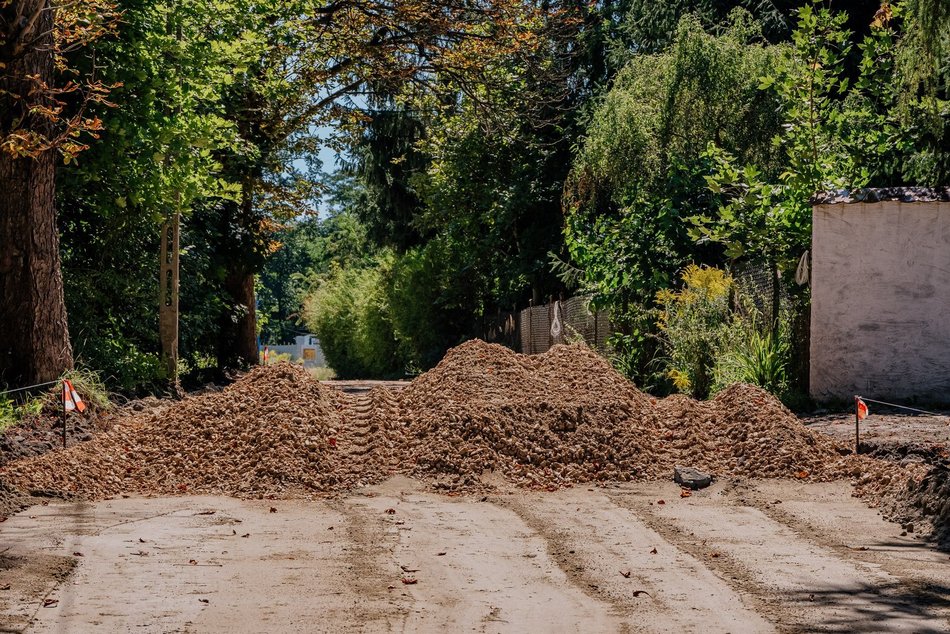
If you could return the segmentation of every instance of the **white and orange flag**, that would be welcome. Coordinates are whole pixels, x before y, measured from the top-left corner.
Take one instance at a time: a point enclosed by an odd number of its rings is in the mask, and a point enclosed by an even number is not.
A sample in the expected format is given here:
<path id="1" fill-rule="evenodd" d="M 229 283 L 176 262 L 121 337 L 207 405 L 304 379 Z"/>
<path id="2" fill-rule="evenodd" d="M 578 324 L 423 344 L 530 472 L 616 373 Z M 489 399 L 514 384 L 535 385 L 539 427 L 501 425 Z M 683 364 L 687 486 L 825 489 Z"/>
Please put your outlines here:
<path id="1" fill-rule="evenodd" d="M 63 379 L 63 401 L 65 410 L 69 411 L 77 410 L 83 413 L 86 407 L 85 405 L 71 383 L 68 379 Z"/>
<path id="2" fill-rule="evenodd" d="M 864 401 L 860 398 L 856 398 L 856 407 L 857 417 L 859 421 L 865 419 L 869 415 L 869 411 L 868 407 Z"/>

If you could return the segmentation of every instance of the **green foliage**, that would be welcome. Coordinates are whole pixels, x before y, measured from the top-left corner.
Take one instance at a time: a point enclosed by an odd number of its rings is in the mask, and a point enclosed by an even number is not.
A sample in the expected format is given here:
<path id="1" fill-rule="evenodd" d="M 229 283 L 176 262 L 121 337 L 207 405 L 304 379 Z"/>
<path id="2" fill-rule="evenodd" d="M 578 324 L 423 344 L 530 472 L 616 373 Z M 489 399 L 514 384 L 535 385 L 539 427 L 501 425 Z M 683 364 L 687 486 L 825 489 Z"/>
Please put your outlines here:
<path id="1" fill-rule="evenodd" d="M 714 367 L 715 383 L 713 391 L 718 391 L 735 382 L 743 382 L 759 386 L 777 396 L 784 397 L 789 389 L 788 372 L 790 349 L 787 333 L 781 330 L 776 334 L 769 329 L 763 334 L 761 326 L 754 321 L 736 315 L 733 325 L 734 334 L 723 347 Z"/>
<path id="2" fill-rule="evenodd" d="M 728 27 L 720 37 L 707 34 L 694 16 L 680 21 L 673 46 L 666 53 L 633 57 L 593 113 L 563 196 L 567 212 L 564 239 L 573 264 L 584 272 L 583 288 L 595 295 L 595 305 L 608 309 L 623 331 L 614 340 L 616 350 L 631 375 L 647 381 L 653 355 L 651 336 L 655 327 L 648 317 L 657 292 L 670 287 L 678 270 L 691 260 L 717 262 L 720 256 L 715 249 L 697 249 L 684 219 L 704 210 L 713 211 L 716 202 L 705 181 L 712 159 L 701 151 L 709 143 L 722 144 L 778 173 L 777 153 L 770 139 L 778 132 L 777 100 L 759 90 L 760 76 L 772 71 L 781 53 L 774 47 L 761 46 L 756 25 L 742 11 L 732 13 Z"/>
<path id="3" fill-rule="evenodd" d="M 380 268 L 345 269 L 334 267 L 307 299 L 304 308 L 304 319 L 310 330 L 318 336 L 327 361 L 340 378 L 374 378 L 402 375 L 403 366 L 396 354 L 397 346 Z"/>
<path id="4" fill-rule="evenodd" d="M 682 274 L 683 287 L 677 291 L 666 290 L 658 293 L 657 300 L 660 309 L 658 326 L 667 356 L 667 374 L 677 390 L 688 393 L 697 398 L 704 398 L 709 395 L 714 379 L 714 369 L 730 320 L 729 300 L 734 281 L 721 269 L 688 265 Z"/>

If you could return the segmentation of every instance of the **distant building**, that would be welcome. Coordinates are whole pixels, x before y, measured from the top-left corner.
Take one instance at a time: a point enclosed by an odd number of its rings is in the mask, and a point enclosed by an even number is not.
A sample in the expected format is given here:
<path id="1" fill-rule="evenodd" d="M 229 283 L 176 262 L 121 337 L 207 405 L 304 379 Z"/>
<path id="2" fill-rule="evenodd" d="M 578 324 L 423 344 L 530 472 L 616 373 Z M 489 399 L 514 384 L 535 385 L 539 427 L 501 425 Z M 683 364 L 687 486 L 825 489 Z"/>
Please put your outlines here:
<path id="1" fill-rule="evenodd" d="M 317 337 L 311 334 L 295 336 L 295 343 L 287 345 L 266 345 L 271 355 L 278 354 L 290 354 L 290 360 L 296 362 L 302 361 L 305 367 L 322 367 L 326 366 L 326 361 Z M 261 344 L 260 349 L 262 354 L 265 346 Z"/>

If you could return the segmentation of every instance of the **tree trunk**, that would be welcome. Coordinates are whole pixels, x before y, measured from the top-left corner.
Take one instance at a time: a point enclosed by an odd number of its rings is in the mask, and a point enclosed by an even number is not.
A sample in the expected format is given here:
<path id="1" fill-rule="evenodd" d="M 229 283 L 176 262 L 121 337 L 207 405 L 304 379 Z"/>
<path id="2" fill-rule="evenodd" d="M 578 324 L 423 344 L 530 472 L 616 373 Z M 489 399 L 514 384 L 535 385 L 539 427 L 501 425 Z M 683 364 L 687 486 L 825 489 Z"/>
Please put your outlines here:
<path id="1" fill-rule="evenodd" d="M 72 353 L 67 328 L 54 199 L 56 153 L 48 149 L 34 158 L 16 156 L 0 149 L 0 382 L 13 385 L 53 380 L 72 367 Z M 49 135 L 49 122 L 31 111 L 25 100 L 10 95 L 31 95 L 38 84 L 30 76 L 51 85 L 53 72 L 52 10 L 45 2 L 30 2 L 38 17 L 29 32 L 16 33 L 0 50 L 0 140 L 15 130 Z M 21 3 L 13 3 L 3 9 L 9 11 Z"/>
<path id="2" fill-rule="evenodd" d="M 224 281 L 224 289 L 230 301 L 238 310 L 236 315 L 231 315 L 228 327 L 222 329 L 222 342 L 220 360 L 223 367 L 229 369 L 244 368 L 258 364 L 259 358 L 257 342 L 256 319 L 255 278 L 252 272 L 236 271 L 228 274 Z"/>
<path id="3" fill-rule="evenodd" d="M 254 192 L 252 179 L 245 178 L 242 189 L 242 197 L 238 211 L 238 220 L 235 224 L 240 234 L 233 238 L 238 242 L 238 248 L 233 250 L 228 272 L 224 280 L 223 287 L 231 305 L 236 309 L 234 313 L 226 315 L 222 324 L 219 345 L 219 366 L 223 369 L 245 368 L 259 364 L 257 337 L 255 282 L 254 270 L 248 265 L 256 260 L 254 252 L 253 240 L 247 240 L 247 236 L 255 236 L 257 229 L 253 212 L 253 196 Z"/>

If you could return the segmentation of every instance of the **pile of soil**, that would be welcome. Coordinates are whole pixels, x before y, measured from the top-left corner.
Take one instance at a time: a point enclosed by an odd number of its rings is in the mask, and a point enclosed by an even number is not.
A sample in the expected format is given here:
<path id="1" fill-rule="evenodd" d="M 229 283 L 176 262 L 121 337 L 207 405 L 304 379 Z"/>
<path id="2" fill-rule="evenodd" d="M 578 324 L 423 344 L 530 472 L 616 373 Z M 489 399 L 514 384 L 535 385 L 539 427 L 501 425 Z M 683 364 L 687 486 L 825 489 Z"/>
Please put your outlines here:
<path id="1" fill-rule="evenodd" d="M 523 487 L 550 488 L 593 482 L 669 479 L 675 465 L 695 467 L 715 475 L 826 480 L 852 476 L 870 501 L 907 500 L 908 481 L 917 486 L 927 471 L 920 465 L 902 466 L 865 456 L 853 457 L 832 438 L 810 429 L 765 390 L 737 384 L 704 403 L 680 395 L 658 400 L 643 393 L 585 345 L 556 346 L 543 355 L 525 356 L 501 346 L 474 340 L 450 350 L 440 364 L 398 392 L 378 387 L 366 395 L 344 394 L 315 382 L 302 368 L 286 363 L 256 368 L 231 386 L 160 407 L 131 408 L 110 430 L 67 450 L 15 462 L 0 469 L 0 480 L 25 491 L 56 490 L 94 499 L 125 493 L 145 494 L 218 493 L 249 497 L 326 493 L 380 481 L 393 473 L 408 473 L 447 491 L 490 489 L 501 478 Z"/>
<path id="2" fill-rule="evenodd" d="M 450 351 L 438 366 L 418 378 L 377 413 L 381 419 L 397 419 L 406 433 L 407 456 L 413 476 L 436 479 L 442 488 L 478 487 L 481 473 L 493 471 L 521 485 L 548 487 L 585 482 L 669 478 L 675 465 L 691 466 L 721 476 L 833 479 L 844 476 L 851 469 L 841 455 L 847 451 L 830 438 L 805 427 L 797 417 L 766 391 L 747 385 L 734 385 L 705 403 L 680 395 L 660 400 L 649 397 L 613 369 L 605 359 L 584 345 L 556 346 L 543 355 L 524 356 L 498 345 L 472 340 Z"/>
<path id="3" fill-rule="evenodd" d="M 9 464 L 0 471 L 3 482 L 26 491 L 39 489 L 56 490 L 96 499 L 127 492 L 145 494 L 219 493 L 252 496 L 278 494 L 292 489 L 321 490 L 352 484 L 340 481 L 335 473 L 333 438 L 341 424 L 334 393 L 312 380 L 303 369 L 286 363 L 255 369 L 224 390 L 185 399 L 169 407 L 148 410 L 116 423 L 110 430 L 72 448 Z"/>
<path id="4" fill-rule="evenodd" d="M 493 470 L 521 485 L 554 486 L 594 480 L 624 480 L 659 477 L 664 467 L 657 464 L 653 439 L 657 426 L 650 399 L 612 369 L 603 358 L 585 346 L 557 346 L 544 355 L 524 356 L 504 347 L 474 339 L 449 351 L 443 360 L 396 395 L 395 402 L 379 410 L 379 418 L 393 418 L 404 428 L 407 469 L 415 476 L 437 479 L 439 487 L 456 489 L 477 485 L 479 475 Z"/>

